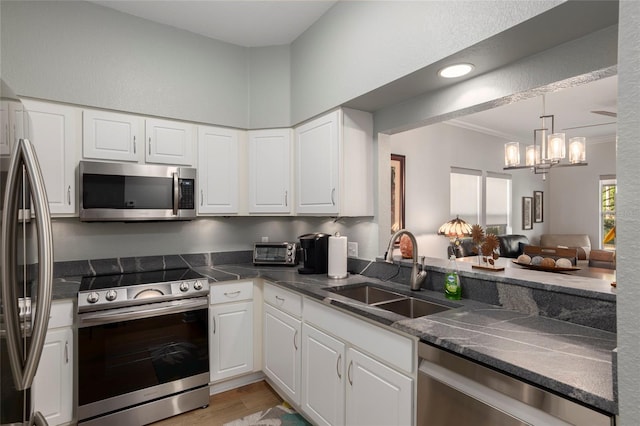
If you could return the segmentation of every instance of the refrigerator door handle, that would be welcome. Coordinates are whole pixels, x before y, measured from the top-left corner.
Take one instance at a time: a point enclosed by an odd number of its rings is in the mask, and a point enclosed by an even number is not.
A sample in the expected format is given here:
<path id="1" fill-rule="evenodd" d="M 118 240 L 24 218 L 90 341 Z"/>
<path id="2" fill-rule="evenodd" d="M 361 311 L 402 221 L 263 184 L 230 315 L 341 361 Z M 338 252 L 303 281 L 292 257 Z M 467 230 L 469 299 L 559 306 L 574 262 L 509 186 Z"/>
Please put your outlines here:
<path id="1" fill-rule="evenodd" d="M 50 215 L 44 182 L 33 146 L 27 139 L 21 139 L 15 144 L 7 176 L 7 189 L 4 202 L 3 216 L 2 255 L 3 265 L 2 298 L 5 302 L 5 315 L 8 353 L 13 377 L 17 390 L 25 390 L 31 386 L 42 354 L 50 314 L 53 278 L 53 248 Z M 23 165 L 26 170 L 36 213 L 36 223 L 38 239 L 38 289 L 36 309 L 28 353 L 24 354 L 21 348 L 22 332 L 17 310 L 17 298 L 15 293 L 17 256 L 17 230 L 18 190 L 21 186 L 18 181 L 22 173 Z"/>
<path id="2" fill-rule="evenodd" d="M 47 423 L 46 419 L 42 413 L 38 411 L 34 413 L 29 423 L 29 426 L 48 426 L 48 421 Z"/>

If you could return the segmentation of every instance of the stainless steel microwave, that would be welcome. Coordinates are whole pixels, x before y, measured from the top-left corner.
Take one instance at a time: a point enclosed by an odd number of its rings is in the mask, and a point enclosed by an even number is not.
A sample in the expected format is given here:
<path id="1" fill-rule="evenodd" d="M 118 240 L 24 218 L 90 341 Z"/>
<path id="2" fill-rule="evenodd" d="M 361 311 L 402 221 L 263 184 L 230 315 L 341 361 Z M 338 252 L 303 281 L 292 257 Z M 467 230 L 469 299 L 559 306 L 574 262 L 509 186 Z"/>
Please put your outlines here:
<path id="1" fill-rule="evenodd" d="M 80 185 L 80 202 L 79 215 L 81 221 L 144 221 L 167 220 L 190 220 L 196 217 L 195 195 L 197 190 L 196 169 L 187 167 L 80 161 L 79 165 Z"/>

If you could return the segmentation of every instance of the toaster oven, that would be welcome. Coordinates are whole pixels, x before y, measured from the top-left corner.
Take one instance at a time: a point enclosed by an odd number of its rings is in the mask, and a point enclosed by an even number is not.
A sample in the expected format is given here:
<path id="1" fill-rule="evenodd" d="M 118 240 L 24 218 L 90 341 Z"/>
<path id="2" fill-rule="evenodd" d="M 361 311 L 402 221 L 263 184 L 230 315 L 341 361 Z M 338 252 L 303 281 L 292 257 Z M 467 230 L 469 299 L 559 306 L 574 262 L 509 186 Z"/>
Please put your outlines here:
<path id="1" fill-rule="evenodd" d="M 275 242 L 271 243 L 255 243 L 253 253 L 253 265 L 278 265 L 293 266 L 297 265 L 299 261 L 300 249 L 298 243 L 288 242 Z"/>

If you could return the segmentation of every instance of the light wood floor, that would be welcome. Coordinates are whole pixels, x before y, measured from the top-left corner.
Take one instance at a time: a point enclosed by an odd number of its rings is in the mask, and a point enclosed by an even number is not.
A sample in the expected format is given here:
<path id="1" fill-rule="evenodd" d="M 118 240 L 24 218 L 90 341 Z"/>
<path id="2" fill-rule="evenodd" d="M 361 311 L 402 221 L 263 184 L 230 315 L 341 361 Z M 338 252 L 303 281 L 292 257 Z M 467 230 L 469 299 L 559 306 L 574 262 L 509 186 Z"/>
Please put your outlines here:
<path id="1" fill-rule="evenodd" d="M 283 401 L 266 382 L 261 381 L 249 385 L 215 395 L 210 397 L 209 407 L 202 409 L 197 409 L 153 424 L 153 426 L 196 426 L 200 425 L 215 426 L 220 426 L 227 422 L 261 411 L 279 404 Z"/>

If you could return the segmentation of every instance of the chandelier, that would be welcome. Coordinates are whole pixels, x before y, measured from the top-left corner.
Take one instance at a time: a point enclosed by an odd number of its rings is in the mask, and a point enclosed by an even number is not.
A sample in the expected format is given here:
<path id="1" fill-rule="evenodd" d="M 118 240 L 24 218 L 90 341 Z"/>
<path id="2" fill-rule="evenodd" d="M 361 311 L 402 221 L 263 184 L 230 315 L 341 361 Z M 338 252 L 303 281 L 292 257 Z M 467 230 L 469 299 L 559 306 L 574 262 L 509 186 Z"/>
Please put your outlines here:
<path id="1" fill-rule="evenodd" d="M 542 174 L 543 180 L 546 180 L 546 175 L 552 167 L 582 166 L 587 165 L 586 160 L 586 137 L 573 137 L 569 139 L 569 157 L 568 162 L 561 162 L 566 158 L 565 139 L 565 133 L 556 133 L 554 125 L 554 115 L 545 115 L 545 96 L 542 94 L 543 114 L 539 117 L 541 121 L 541 127 L 533 130 L 533 144 L 525 147 L 525 166 L 520 166 L 520 142 L 507 142 L 504 149 L 505 163 L 504 170 L 521 169 L 529 168 L 536 174 Z M 550 129 L 546 124 L 550 120 Z"/>

